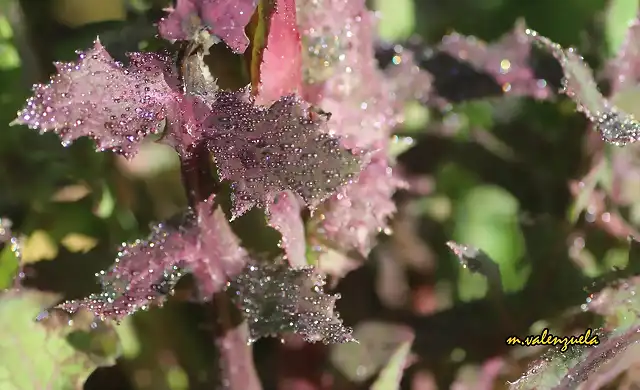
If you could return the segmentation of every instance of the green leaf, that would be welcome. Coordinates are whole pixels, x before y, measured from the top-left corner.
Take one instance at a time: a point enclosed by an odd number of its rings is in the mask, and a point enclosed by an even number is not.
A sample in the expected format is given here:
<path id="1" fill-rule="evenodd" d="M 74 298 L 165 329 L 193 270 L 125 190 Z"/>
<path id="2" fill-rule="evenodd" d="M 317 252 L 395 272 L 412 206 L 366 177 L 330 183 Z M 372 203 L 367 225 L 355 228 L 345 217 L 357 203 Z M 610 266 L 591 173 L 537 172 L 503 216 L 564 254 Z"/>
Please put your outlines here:
<path id="1" fill-rule="evenodd" d="M 400 382 L 411 350 L 412 340 L 402 343 L 396 351 L 387 364 L 382 370 L 370 390 L 396 390 L 400 389 Z"/>
<path id="2" fill-rule="evenodd" d="M 526 282 L 530 271 L 527 267 L 521 268 L 519 262 L 524 253 L 524 239 L 518 223 L 519 204 L 516 198 L 500 186 L 478 186 L 469 191 L 456 205 L 455 227 L 453 237 L 455 241 L 481 249 L 500 266 L 501 280 L 505 292 L 511 292 L 520 290 Z M 481 298 L 486 294 L 488 285 L 486 279 L 481 275 L 468 272 L 460 272 L 458 284 L 460 300 L 467 301 Z"/>
<path id="3" fill-rule="evenodd" d="M 636 17 L 640 3 L 638 0 L 610 0 L 605 15 L 605 37 L 607 45 L 607 55 L 613 57 L 618 53 L 626 36 L 627 30 L 629 25 Z"/>
<path id="4" fill-rule="evenodd" d="M 403 364 L 414 338 L 412 330 L 404 326 L 388 323 L 372 321 L 368 321 L 360 324 L 355 327 L 353 334 L 358 343 L 337 344 L 333 346 L 330 357 L 332 365 L 348 380 L 355 383 L 362 383 L 378 374 L 379 386 L 387 386 L 394 383 L 394 379 L 402 373 Z M 397 385 L 390 387 L 374 387 L 377 390 L 397 389 Z"/>
<path id="5" fill-rule="evenodd" d="M 413 0 L 402 0 L 391 2 L 384 0 L 374 0 L 374 6 L 375 10 L 379 11 L 382 16 L 378 27 L 378 31 L 381 38 L 390 41 L 398 41 L 409 38 L 415 29 L 416 21 L 416 14 Z"/>
<path id="6" fill-rule="evenodd" d="M 119 345 L 113 328 L 105 323 L 95 323 L 92 316 L 85 312 L 72 316 L 58 310 L 40 314 L 59 300 L 58 295 L 34 290 L 21 289 L 3 292 L 0 296 L 0 380 L 0 390 L 32 390 L 36 389 L 65 390 L 81 388 L 88 377 L 97 367 L 113 365 L 119 354 Z"/>

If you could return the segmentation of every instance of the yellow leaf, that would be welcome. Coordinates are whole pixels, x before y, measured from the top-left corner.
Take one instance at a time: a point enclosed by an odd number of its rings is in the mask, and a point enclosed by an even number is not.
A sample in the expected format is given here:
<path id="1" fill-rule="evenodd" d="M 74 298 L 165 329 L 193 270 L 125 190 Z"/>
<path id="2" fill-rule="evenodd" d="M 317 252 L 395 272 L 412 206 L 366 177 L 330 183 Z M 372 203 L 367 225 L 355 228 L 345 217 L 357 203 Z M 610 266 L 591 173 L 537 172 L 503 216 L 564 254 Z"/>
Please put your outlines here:
<path id="1" fill-rule="evenodd" d="M 51 7 L 55 18 L 60 22 L 70 27 L 78 27 L 87 24 L 108 21 L 121 21 L 126 19 L 126 8 L 123 0 L 56 0 Z"/>
<path id="2" fill-rule="evenodd" d="M 58 246 L 48 233 L 42 230 L 36 230 L 23 242 L 22 249 L 22 263 L 32 263 L 44 260 L 52 260 L 58 255 Z"/>
<path id="3" fill-rule="evenodd" d="M 63 238 L 60 242 L 65 248 L 71 252 L 80 252 L 85 253 L 89 251 L 95 247 L 98 242 L 95 238 L 85 235 L 78 233 L 70 233 Z"/>

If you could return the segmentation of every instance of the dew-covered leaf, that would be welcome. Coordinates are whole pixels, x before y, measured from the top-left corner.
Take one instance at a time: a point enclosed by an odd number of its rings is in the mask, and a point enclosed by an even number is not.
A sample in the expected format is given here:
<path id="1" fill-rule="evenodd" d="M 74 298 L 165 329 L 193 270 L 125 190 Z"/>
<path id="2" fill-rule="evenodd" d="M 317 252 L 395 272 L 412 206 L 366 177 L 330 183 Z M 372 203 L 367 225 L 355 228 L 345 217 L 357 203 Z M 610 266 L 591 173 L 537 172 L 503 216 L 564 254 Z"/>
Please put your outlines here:
<path id="1" fill-rule="evenodd" d="M 309 342 L 340 343 L 354 341 L 349 328 L 345 327 L 334 309 L 335 302 L 340 296 L 327 294 L 323 291 L 324 277 L 311 267 L 299 268 L 292 268 L 285 264 L 260 265 L 250 264 L 229 286 L 236 303 L 245 314 L 249 324 L 251 339 L 254 341 L 262 337 L 277 336 L 282 333 L 291 332 L 299 334 Z"/>
<path id="2" fill-rule="evenodd" d="M 343 185 L 354 179 L 361 168 L 359 153 L 342 148 L 338 139 L 326 133 L 327 117 L 316 112 L 305 102 L 294 96 L 285 96 L 269 107 L 256 106 L 247 89 L 236 92 L 219 92 L 211 113 L 204 125 L 209 136 L 209 148 L 214 154 L 221 179 L 232 182 L 233 217 L 236 218 L 255 206 L 266 208 L 276 194 L 288 189 L 299 195 L 312 209 Z"/>
<path id="3" fill-rule="evenodd" d="M 255 49 L 252 58 L 252 89 L 257 94 L 256 101 L 261 104 L 270 104 L 284 96 L 299 92 L 302 79 L 302 53 L 301 40 L 297 25 L 295 0 L 263 0 L 259 7 L 260 21 L 253 44 Z"/>
<path id="4" fill-rule="evenodd" d="M 297 195 L 290 191 L 284 191 L 277 195 L 272 204 L 268 205 L 267 216 L 269 225 L 280 232 L 282 236 L 279 246 L 284 249 L 287 261 L 293 267 L 302 267 L 307 265 L 306 254 L 306 246 L 305 229 L 301 214 L 304 204 Z"/>
<path id="5" fill-rule="evenodd" d="M 532 41 L 549 51 L 559 61 L 564 73 L 562 92 L 568 96 L 576 102 L 578 110 L 584 112 L 588 119 L 593 122 L 604 140 L 615 145 L 623 146 L 640 138 L 640 125 L 633 116 L 624 112 L 610 103 L 599 91 L 591 70 L 580 55 L 573 49 L 565 49 L 534 31 L 527 28 L 526 32 Z"/>
<path id="6" fill-rule="evenodd" d="M 249 45 L 249 40 L 244 31 L 255 10 L 258 0 L 178 0 L 175 8 L 168 9 L 169 14 L 159 22 L 159 30 L 162 37 L 169 40 L 190 40 L 202 26 L 206 27 L 215 35 L 220 38 L 232 49 L 238 53 L 243 53 Z"/>
<path id="7" fill-rule="evenodd" d="M 165 223 L 154 226 L 148 239 L 126 244 L 120 249 L 115 264 L 109 269 L 98 274 L 102 288 L 101 292 L 90 296 L 82 300 L 65 302 L 59 307 L 73 313 L 80 308 L 86 308 L 101 318 L 109 318 L 118 320 L 140 309 L 147 309 L 151 304 L 161 305 L 167 295 L 171 294 L 175 284 L 184 273 L 191 272 L 196 280 L 200 295 L 203 300 L 210 299 L 214 293 L 220 291 L 225 287 L 228 280 L 242 270 L 247 260 L 247 252 L 241 247 L 222 210 L 210 198 L 208 202 L 203 202 L 197 206 L 197 212 L 189 211 L 185 214 L 177 228 Z"/>
<path id="8" fill-rule="evenodd" d="M 519 20 L 512 31 L 504 36 L 497 43 L 487 44 L 472 36 L 465 36 L 455 33 L 444 37 L 437 50 L 448 54 L 461 61 L 469 63 L 478 71 L 489 74 L 501 88 L 504 93 L 519 96 L 529 96 L 539 99 L 548 99 L 552 92 L 545 81 L 537 79 L 529 63 L 531 44 L 525 32 L 525 24 Z"/>
<path id="9" fill-rule="evenodd" d="M 332 346 L 330 360 L 333 366 L 337 369 L 349 380 L 356 383 L 361 383 L 366 381 L 382 371 L 387 367 L 393 366 L 391 375 L 402 374 L 407 355 L 414 338 L 413 331 L 407 327 L 395 324 L 371 321 L 367 321 L 357 325 L 354 330 L 353 335 L 359 342 Z M 403 362 L 392 361 L 395 357 Z M 394 389 L 393 385 L 383 389 Z"/>
<path id="10" fill-rule="evenodd" d="M 14 389 L 40 389 L 63 390 L 81 388 L 90 374 L 98 367 L 113 365 L 119 354 L 118 340 L 112 327 L 105 323 L 96 323 L 84 313 L 80 313 L 70 318 L 68 314 L 60 311 L 53 311 L 41 314 L 43 310 L 51 306 L 59 299 L 58 295 L 31 290 L 21 289 L 6 291 L 0 294 L 0 375 L 0 388 L 9 390 Z"/>
<path id="11" fill-rule="evenodd" d="M 554 349 L 546 353 L 544 357 L 532 363 L 526 373 L 517 381 L 510 383 L 510 390 L 559 389 L 575 389 L 581 384 L 586 384 L 595 377 L 600 377 L 604 371 L 611 369 L 613 363 L 623 358 L 629 347 L 635 347 L 640 340 L 640 330 L 637 326 L 626 330 L 610 332 L 608 335 L 601 332 L 598 336 L 600 344 L 593 346 L 572 346 L 565 352 Z M 589 388 L 600 388 L 597 386 Z"/>
<path id="12" fill-rule="evenodd" d="M 165 80 L 166 58 L 152 53 L 129 53 L 130 64 L 127 68 L 113 59 L 97 39 L 92 49 L 79 55 L 79 60 L 74 63 L 56 63 L 58 73 L 52 77 L 50 83 L 34 85 L 34 94 L 12 124 L 24 124 L 44 132 L 52 131 L 59 135 L 64 146 L 81 137 L 88 136 L 94 139 L 98 150 L 111 149 L 128 157 L 132 157 L 137 150 L 137 144 L 146 135 L 157 132 L 160 121 L 166 117 L 164 105 L 172 96 L 171 89 Z"/>
<path id="13" fill-rule="evenodd" d="M 458 258 L 462 266 L 472 272 L 480 274 L 486 277 L 490 287 L 490 290 L 498 294 L 502 294 L 502 285 L 500 269 L 499 265 L 484 252 L 476 247 L 457 243 L 453 241 L 448 241 L 446 244 L 450 249 Z"/>
<path id="14" fill-rule="evenodd" d="M 376 23 L 375 14 L 367 10 L 363 0 L 324 0 L 311 2 L 300 2 L 298 14 L 303 45 L 303 70 L 304 84 L 303 97 L 332 115 L 327 130 L 344 138 L 343 143 L 349 147 L 375 149 L 382 140 L 386 140 L 390 135 L 392 128 L 396 125 L 402 102 L 394 101 L 392 85 L 378 65 L 375 57 L 374 42 Z"/>
<path id="15" fill-rule="evenodd" d="M 433 76 L 428 72 L 420 68 L 415 58 L 415 53 L 400 46 L 396 45 L 391 63 L 385 70 L 386 75 L 390 81 L 394 95 L 394 99 L 398 102 L 408 102 L 414 100 L 422 102 L 426 102 L 432 92 Z"/>
<path id="16" fill-rule="evenodd" d="M 374 155 L 370 164 L 360 173 L 357 182 L 344 187 L 323 204 L 320 212 L 314 215 L 312 222 L 316 231 L 333 245 L 344 250 L 350 250 L 354 249 L 366 256 L 374 245 L 376 235 L 387 228 L 387 220 L 397 209 L 391 197 L 398 187 L 402 187 L 403 182 L 394 176 L 384 152 L 380 151 Z"/>

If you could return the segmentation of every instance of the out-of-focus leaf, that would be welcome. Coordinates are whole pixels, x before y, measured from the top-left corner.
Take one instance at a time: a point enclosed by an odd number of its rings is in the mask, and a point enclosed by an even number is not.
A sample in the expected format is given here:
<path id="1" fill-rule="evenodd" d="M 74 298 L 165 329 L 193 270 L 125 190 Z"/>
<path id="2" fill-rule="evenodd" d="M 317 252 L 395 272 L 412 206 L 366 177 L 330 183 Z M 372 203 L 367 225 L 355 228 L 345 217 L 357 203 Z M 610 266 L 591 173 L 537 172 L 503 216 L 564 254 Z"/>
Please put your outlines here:
<path id="1" fill-rule="evenodd" d="M 373 9 L 381 13 L 381 20 L 379 24 L 378 29 L 381 38 L 390 41 L 401 41 L 408 38 L 414 32 L 416 20 L 416 15 L 414 7 L 414 2 L 411 0 L 404 0 L 392 2 L 381 0 L 375 0 Z"/>
<path id="2" fill-rule="evenodd" d="M 92 190 L 85 184 L 75 184 L 60 188 L 52 197 L 52 202 L 75 202 L 83 198 L 89 194 Z"/>
<path id="3" fill-rule="evenodd" d="M 98 0 L 57 0 L 53 3 L 52 10 L 54 15 L 58 21 L 71 27 L 77 27 L 87 24 L 105 21 L 122 20 L 126 20 L 126 9 L 123 0 L 112 0 L 105 2 Z"/>
<path id="4" fill-rule="evenodd" d="M 359 343 L 350 343 L 333 346 L 329 357 L 333 367 L 351 381 L 355 383 L 362 383 L 380 373 L 382 377 L 382 383 L 378 385 L 393 383 L 395 375 L 401 372 L 414 336 L 413 331 L 405 326 L 389 323 L 367 321 L 356 326 L 354 330 L 354 336 Z M 390 369 L 384 373 L 385 368 Z"/>
<path id="5" fill-rule="evenodd" d="M 175 8 L 170 8 L 167 16 L 160 21 L 159 26 L 160 33 L 165 39 L 174 40 L 189 40 L 203 26 L 208 28 L 214 34 L 220 38 L 232 49 L 238 53 L 244 52 L 250 43 L 244 31 L 254 12 L 259 0 L 220 0 L 216 1 L 204 0 L 178 0 Z"/>
<path id="6" fill-rule="evenodd" d="M 307 265 L 306 252 L 305 228 L 301 214 L 304 204 L 298 196 L 290 191 L 284 191 L 276 196 L 273 202 L 267 209 L 267 213 L 269 225 L 279 231 L 282 235 L 279 246 L 284 249 L 287 260 L 292 267 L 302 267 Z"/>
<path id="7" fill-rule="evenodd" d="M 51 306 L 59 299 L 56 295 L 32 290 L 23 289 L 19 291 L 10 290 L 0 294 L 0 366 L 0 388 L 5 389 L 27 390 L 38 389 L 63 390 L 81 388 L 87 378 L 97 367 L 115 364 L 115 359 L 119 353 L 118 341 L 112 328 L 105 324 L 95 324 L 82 313 L 73 317 L 71 322 L 66 313 L 55 311 L 39 315 L 45 309 Z M 36 321 L 37 316 L 41 321 Z"/>
<path id="8" fill-rule="evenodd" d="M 608 53 L 611 56 L 615 56 L 619 51 L 623 45 L 628 30 L 632 22 L 636 17 L 639 6 L 638 0 L 610 0 L 606 11 L 605 28 L 605 35 Z"/>
<path id="9" fill-rule="evenodd" d="M 628 114 L 610 103 L 600 92 L 594 79 L 592 71 L 579 54 L 573 49 L 564 49 L 559 45 L 527 28 L 526 32 L 531 40 L 550 52 L 558 60 L 564 71 L 563 86 L 562 92 L 568 96 L 576 102 L 578 110 L 584 112 L 587 118 L 592 121 L 604 140 L 614 145 L 623 146 L 629 143 L 637 141 L 640 137 L 640 125 L 633 116 Z"/>
<path id="10" fill-rule="evenodd" d="M 528 277 L 529 271 L 528 267 L 520 268 L 518 263 L 524 254 L 524 240 L 518 224 L 519 205 L 516 199 L 502 188 L 493 186 L 476 186 L 471 190 L 456 204 L 454 240 L 463 243 L 480 248 L 490 256 L 500 267 L 502 284 L 506 292 L 516 291 L 522 288 Z M 484 296 L 487 286 L 486 282 L 481 275 L 464 272 L 459 275 L 459 295 L 462 300 L 471 300 Z"/>
<path id="11" fill-rule="evenodd" d="M 24 241 L 22 247 L 22 261 L 25 263 L 32 263 L 44 260 L 52 260 L 58 255 L 58 245 L 45 230 L 36 230 L 29 235 Z"/>
<path id="12" fill-rule="evenodd" d="M 393 136 L 390 143 L 389 153 L 392 157 L 396 157 L 401 154 L 410 149 L 414 144 L 414 138 L 410 137 Z"/>
<path id="13" fill-rule="evenodd" d="M 222 382 L 227 384 L 225 388 L 233 389 L 254 390 L 263 390 L 257 374 L 253 359 L 253 352 L 250 343 L 250 333 L 248 323 L 245 321 L 231 329 L 226 329 L 223 334 L 216 339 L 216 344 L 222 356 L 221 361 L 221 368 Z"/>
<path id="14" fill-rule="evenodd" d="M 462 367 L 458 371 L 457 377 L 451 387 L 451 390 L 494 390 L 498 384 L 496 381 L 498 375 L 505 364 L 504 359 L 497 357 L 484 362 L 481 367 L 467 365 Z"/>
<path id="15" fill-rule="evenodd" d="M 374 383 L 371 387 L 371 390 L 400 390 L 400 384 L 411 349 L 412 340 L 409 340 L 402 343 L 382 370 Z"/>
<path id="16" fill-rule="evenodd" d="M 10 287 L 20 267 L 20 260 L 16 253 L 11 244 L 6 244 L 0 253 L 0 290 Z"/>
<path id="17" fill-rule="evenodd" d="M 80 252 L 85 253 L 91 250 L 97 245 L 98 241 L 96 238 L 88 236 L 83 234 L 77 233 L 70 233 L 63 238 L 60 242 L 65 248 L 71 252 Z"/>
<path id="18" fill-rule="evenodd" d="M 500 269 L 498 265 L 485 253 L 477 248 L 449 241 L 447 245 L 458 258 L 464 268 L 474 273 L 480 274 L 486 277 L 489 284 L 489 291 L 495 291 L 495 294 L 502 294 L 502 283 Z"/>
<path id="19" fill-rule="evenodd" d="M 589 173 L 587 177 L 583 178 L 580 183 L 577 183 L 577 187 L 580 191 L 578 195 L 575 199 L 569 211 L 569 219 L 572 223 L 576 223 L 581 214 L 589 205 L 591 203 L 593 194 L 595 189 L 601 181 L 606 173 L 607 166 L 604 160 L 603 160 Z"/>

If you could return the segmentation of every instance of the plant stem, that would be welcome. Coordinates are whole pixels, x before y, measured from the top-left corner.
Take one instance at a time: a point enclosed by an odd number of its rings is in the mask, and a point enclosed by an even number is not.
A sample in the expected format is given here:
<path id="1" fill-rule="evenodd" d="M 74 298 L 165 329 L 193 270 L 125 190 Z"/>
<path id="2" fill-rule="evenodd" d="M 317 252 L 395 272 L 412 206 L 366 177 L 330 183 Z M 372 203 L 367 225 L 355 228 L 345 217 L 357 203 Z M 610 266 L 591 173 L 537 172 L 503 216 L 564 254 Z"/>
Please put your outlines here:
<path id="1" fill-rule="evenodd" d="M 221 381 L 224 389 L 233 390 L 261 390 L 261 385 L 253 361 L 252 348 L 248 343 L 248 325 L 243 319 L 240 312 L 232 303 L 229 297 L 224 291 L 213 297 L 211 305 L 216 316 L 214 331 L 214 340 L 219 352 L 219 364 L 221 372 Z M 197 213 L 197 204 L 207 199 L 219 189 L 212 173 L 209 151 L 204 144 L 196 145 L 189 158 L 181 159 L 181 169 L 182 177 L 190 207 Z M 216 203 L 213 207 L 219 207 Z"/>

